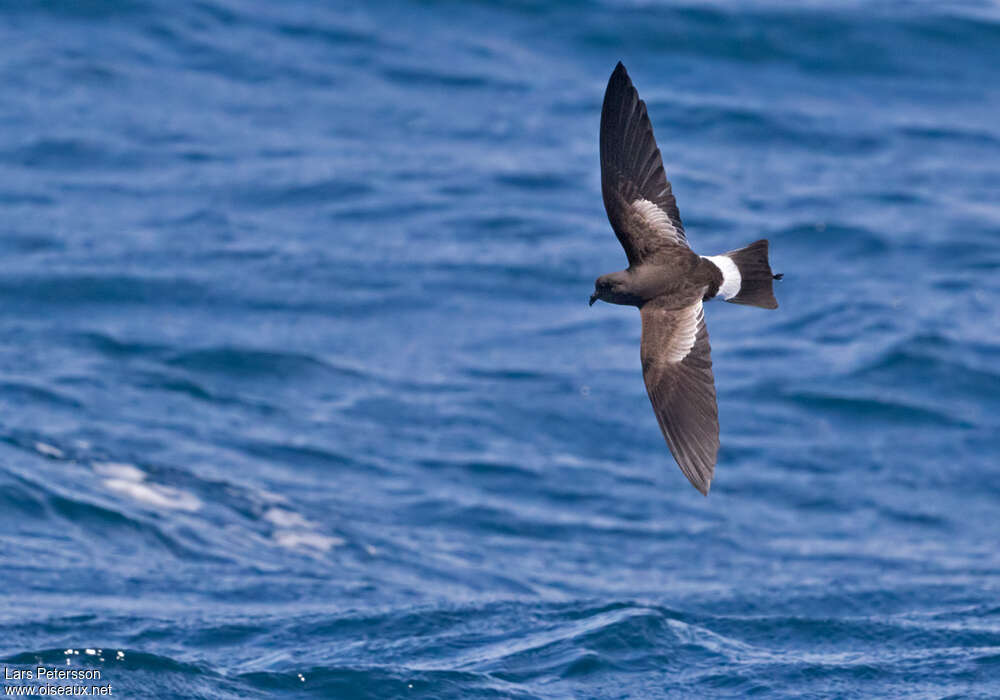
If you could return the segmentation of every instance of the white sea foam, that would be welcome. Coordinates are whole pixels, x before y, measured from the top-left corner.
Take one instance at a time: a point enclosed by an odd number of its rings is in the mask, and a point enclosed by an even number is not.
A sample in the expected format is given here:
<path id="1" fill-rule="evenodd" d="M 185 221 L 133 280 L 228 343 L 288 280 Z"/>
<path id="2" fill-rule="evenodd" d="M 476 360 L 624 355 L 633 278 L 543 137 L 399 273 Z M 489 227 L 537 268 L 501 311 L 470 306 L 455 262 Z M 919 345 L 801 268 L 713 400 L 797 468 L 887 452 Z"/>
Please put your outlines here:
<path id="1" fill-rule="evenodd" d="M 43 442 L 35 442 L 34 447 L 37 452 L 46 456 L 60 459 L 66 455 L 61 449 Z"/>
<path id="2" fill-rule="evenodd" d="M 267 510 L 263 515 L 264 519 L 281 528 L 302 528 L 307 529 L 312 527 L 313 523 L 305 518 L 299 513 L 286 509 L 273 507 Z"/>
<path id="3" fill-rule="evenodd" d="M 146 478 L 146 473 L 132 464 L 119 462 L 92 461 L 91 465 L 95 472 L 104 476 L 112 478 L 121 479 L 126 481 L 141 482 Z"/>
<path id="4" fill-rule="evenodd" d="M 273 533 L 273 539 L 279 546 L 291 549 L 307 548 L 325 552 L 331 549 L 346 544 L 344 539 L 315 532 L 286 530 L 278 530 Z"/>
<path id="5" fill-rule="evenodd" d="M 164 485 L 117 478 L 105 479 L 104 485 L 108 488 L 128 496 L 138 501 L 160 508 L 193 512 L 199 510 L 202 506 L 202 502 L 192 493 Z"/>

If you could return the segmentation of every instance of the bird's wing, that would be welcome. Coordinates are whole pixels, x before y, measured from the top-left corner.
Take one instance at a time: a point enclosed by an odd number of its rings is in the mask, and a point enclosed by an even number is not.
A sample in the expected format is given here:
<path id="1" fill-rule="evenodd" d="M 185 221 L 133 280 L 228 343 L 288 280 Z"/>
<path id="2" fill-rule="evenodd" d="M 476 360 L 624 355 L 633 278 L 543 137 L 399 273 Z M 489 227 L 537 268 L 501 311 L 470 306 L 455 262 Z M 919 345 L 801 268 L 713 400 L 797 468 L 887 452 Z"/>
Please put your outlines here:
<path id="1" fill-rule="evenodd" d="M 639 97 L 623 65 L 619 62 L 611 76 L 605 94 L 601 117 L 600 148 L 603 199 L 610 222 L 627 255 L 630 264 L 638 264 L 662 248 L 676 245 L 687 246 L 685 234 L 670 184 L 666 178 L 659 150 L 656 144 L 645 104 Z"/>
<path id="2" fill-rule="evenodd" d="M 667 443 L 683 473 L 700 492 L 707 495 L 713 476 L 719 445 L 719 424 L 708 333 L 705 324 L 701 300 L 681 309 L 666 309 L 655 298 L 641 307 L 642 329 L 641 358 L 645 384 L 657 419 Z"/>

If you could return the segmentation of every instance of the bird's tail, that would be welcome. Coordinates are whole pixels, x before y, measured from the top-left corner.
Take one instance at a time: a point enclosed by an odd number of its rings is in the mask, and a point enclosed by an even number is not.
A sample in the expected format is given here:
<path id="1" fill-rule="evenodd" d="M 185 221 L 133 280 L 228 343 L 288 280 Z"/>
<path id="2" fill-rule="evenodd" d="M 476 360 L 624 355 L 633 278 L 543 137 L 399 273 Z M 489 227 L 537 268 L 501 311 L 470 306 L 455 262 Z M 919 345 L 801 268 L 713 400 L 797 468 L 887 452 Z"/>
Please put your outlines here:
<path id="1" fill-rule="evenodd" d="M 778 303 L 773 292 L 773 280 L 782 278 L 781 274 L 773 275 L 768 258 L 768 240 L 762 239 L 742 248 L 709 259 L 722 269 L 724 280 L 718 292 L 726 301 L 771 309 L 778 308 Z"/>

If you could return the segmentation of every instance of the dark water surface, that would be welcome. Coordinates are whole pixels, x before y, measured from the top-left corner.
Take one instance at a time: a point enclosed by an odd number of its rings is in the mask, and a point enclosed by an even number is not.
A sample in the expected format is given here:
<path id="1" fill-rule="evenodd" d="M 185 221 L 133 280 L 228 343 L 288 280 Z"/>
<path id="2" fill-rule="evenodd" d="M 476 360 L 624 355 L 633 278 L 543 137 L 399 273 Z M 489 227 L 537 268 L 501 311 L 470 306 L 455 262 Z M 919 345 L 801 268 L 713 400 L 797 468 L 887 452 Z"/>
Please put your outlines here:
<path id="1" fill-rule="evenodd" d="M 911 3 L 431 2 L 359 4 L 36 0 L 0 4 L 0 664 L 100 669 L 118 697 L 609 698 L 780 696 L 1000 697 L 1000 63 L 1000 9 L 992 3 Z M 649 107 L 692 245 L 706 255 L 769 237 L 781 308 L 774 312 L 716 303 L 705 310 L 713 345 L 723 443 L 712 496 L 704 500 L 673 465 L 649 407 L 640 376 L 636 311 L 586 303 L 595 277 L 625 264 L 601 207 L 597 153 L 599 110 L 606 78 L 622 58 Z"/>

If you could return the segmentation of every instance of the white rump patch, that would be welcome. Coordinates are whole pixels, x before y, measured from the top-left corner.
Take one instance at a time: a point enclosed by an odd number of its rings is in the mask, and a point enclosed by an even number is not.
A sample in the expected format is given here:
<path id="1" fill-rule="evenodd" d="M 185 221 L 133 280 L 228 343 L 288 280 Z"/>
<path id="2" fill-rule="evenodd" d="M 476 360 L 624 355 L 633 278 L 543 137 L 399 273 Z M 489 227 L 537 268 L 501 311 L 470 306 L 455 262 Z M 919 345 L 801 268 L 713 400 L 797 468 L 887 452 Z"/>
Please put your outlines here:
<path id="1" fill-rule="evenodd" d="M 702 256 L 707 260 L 714 264 L 723 274 L 723 280 L 718 290 L 717 295 L 727 300 L 739 294 L 742 280 L 738 267 L 732 259 L 724 254 L 717 256 Z"/>
<path id="2" fill-rule="evenodd" d="M 703 319 L 703 306 L 700 301 L 686 309 L 684 315 L 678 320 L 678 324 L 671 336 L 665 355 L 667 361 L 674 363 L 682 361 L 691 351 L 695 344 L 699 327 Z"/>
<path id="3" fill-rule="evenodd" d="M 631 205 L 632 209 L 640 220 L 643 226 L 656 232 L 666 237 L 676 241 L 680 240 L 676 229 L 665 212 L 652 202 L 641 198 L 634 201 Z"/>

